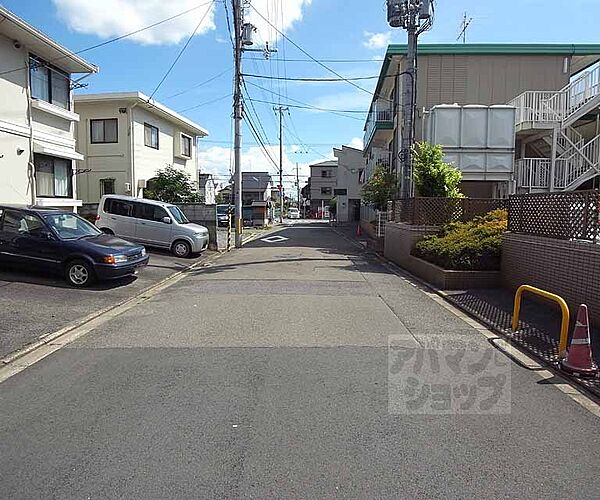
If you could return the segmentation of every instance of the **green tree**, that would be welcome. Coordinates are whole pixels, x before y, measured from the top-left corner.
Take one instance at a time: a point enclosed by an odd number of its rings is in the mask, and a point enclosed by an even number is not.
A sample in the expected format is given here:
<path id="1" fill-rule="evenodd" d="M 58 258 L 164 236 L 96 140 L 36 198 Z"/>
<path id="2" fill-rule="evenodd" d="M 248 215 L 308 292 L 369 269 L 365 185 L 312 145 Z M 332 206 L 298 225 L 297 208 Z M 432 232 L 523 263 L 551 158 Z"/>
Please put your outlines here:
<path id="1" fill-rule="evenodd" d="M 164 169 L 159 170 L 154 178 L 149 181 L 149 186 L 144 192 L 144 197 L 170 203 L 190 203 L 199 202 L 200 198 L 198 193 L 194 191 L 193 183 L 190 175 L 185 172 L 168 164 Z"/>
<path id="2" fill-rule="evenodd" d="M 427 197 L 438 197 L 459 198 L 463 196 L 459 189 L 459 185 L 462 179 L 462 173 L 455 167 L 443 161 L 443 151 L 441 145 L 435 145 L 425 142 L 420 142 L 414 145 L 412 152 L 413 162 L 413 174 L 416 190 L 420 196 Z"/>
<path id="3" fill-rule="evenodd" d="M 385 167 L 380 165 L 376 167 L 374 172 L 362 189 L 362 195 L 364 203 L 378 210 L 383 211 L 387 210 L 387 202 L 393 199 L 396 195 L 398 184 L 398 180 L 396 175 L 388 171 Z"/>

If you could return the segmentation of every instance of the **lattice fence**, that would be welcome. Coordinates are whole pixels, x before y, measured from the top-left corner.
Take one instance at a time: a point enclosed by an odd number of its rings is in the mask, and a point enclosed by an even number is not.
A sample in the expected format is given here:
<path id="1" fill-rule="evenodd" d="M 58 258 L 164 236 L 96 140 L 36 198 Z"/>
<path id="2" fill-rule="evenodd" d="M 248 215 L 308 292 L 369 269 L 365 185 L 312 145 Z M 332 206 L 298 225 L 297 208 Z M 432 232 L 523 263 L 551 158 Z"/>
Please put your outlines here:
<path id="1" fill-rule="evenodd" d="M 441 225 L 453 222 L 465 222 L 496 209 L 508 209 L 508 199 L 447 198 L 416 197 L 391 201 L 391 209 L 390 220 L 415 225 Z"/>
<path id="2" fill-rule="evenodd" d="M 582 191 L 518 195 L 512 196 L 509 201 L 509 230 L 516 233 L 535 235 L 564 240 L 586 240 L 597 243 L 599 238 L 600 214 L 600 191 L 596 190 Z"/>

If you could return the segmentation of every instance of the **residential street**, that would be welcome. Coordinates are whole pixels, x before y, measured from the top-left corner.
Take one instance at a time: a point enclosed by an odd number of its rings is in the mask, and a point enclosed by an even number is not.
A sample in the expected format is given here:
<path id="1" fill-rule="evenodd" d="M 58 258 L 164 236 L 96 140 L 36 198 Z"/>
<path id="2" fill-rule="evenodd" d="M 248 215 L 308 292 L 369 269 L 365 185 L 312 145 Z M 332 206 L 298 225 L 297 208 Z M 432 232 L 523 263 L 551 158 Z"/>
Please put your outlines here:
<path id="1" fill-rule="evenodd" d="M 0 384 L 0 489 L 2 498 L 444 498 L 596 498 L 600 497 L 598 418 L 553 385 L 562 379 L 543 380 L 496 349 L 482 333 L 325 224 L 299 221 L 188 273 L 187 277 Z M 407 358 L 423 356 L 423 369 L 414 368 L 412 376 L 439 388 L 448 382 L 449 372 L 434 367 L 434 358 L 450 366 L 449 356 L 461 351 L 460 359 L 487 359 L 480 376 L 508 381 L 501 395 L 487 407 L 480 398 L 471 407 L 464 392 L 462 412 L 428 402 L 424 407 L 417 404 L 418 392 L 401 389 L 410 378 L 399 379 Z M 47 293 L 63 290 L 48 284 Z"/>

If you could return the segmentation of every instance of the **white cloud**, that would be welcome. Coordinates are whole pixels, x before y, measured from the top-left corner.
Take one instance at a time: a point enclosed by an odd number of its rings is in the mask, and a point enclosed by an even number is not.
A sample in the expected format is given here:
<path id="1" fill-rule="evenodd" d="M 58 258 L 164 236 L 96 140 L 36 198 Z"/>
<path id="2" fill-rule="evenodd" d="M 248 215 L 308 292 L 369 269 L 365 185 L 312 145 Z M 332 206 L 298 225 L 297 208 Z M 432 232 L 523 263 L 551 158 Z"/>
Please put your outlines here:
<path id="1" fill-rule="evenodd" d="M 319 108 L 345 110 L 365 110 L 365 114 L 364 117 L 359 114 L 351 115 L 360 118 L 366 118 L 366 111 L 369 107 L 373 96 L 368 93 L 358 89 L 351 91 L 345 91 L 329 94 L 325 94 L 312 101 L 311 105 Z"/>
<path id="2" fill-rule="evenodd" d="M 385 48 L 391 43 L 392 36 L 391 32 L 374 33 L 368 32 L 363 32 L 366 39 L 363 43 L 364 46 L 372 50 L 377 50 Z"/>
<path id="3" fill-rule="evenodd" d="M 264 42 L 275 42 L 280 36 L 277 30 L 284 33 L 290 30 L 296 22 L 301 21 L 303 17 L 303 9 L 311 5 L 312 0 L 287 0 L 280 2 L 275 2 L 272 0 L 252 0 L 252 7 L 248 9 L 245 20 L 252 23 L 257 29 L 257 38 Z M 267 18 L 268 22 L 264 19 Z"/>
<path id="4" fill-rule="evenodd" d="M 358 149 L 363 150 L 364 145 L 363 143 L 363 139 L 359 137 L 354 137 L 347 145 L 347 146 Z"/>
<path id="5" fill-rule="evenodd" d="M 122 35 L 139 29 L 198 6 L 198 0 L 84 0 L 52 0 L 56 7 L 59 15 L 73 31 L 97 36 L 104 39 Z M 182 16 L 148 30 L 133 35 L 128 39 L 144 44 L 176 44 L 189 37 L 202 17 L 207 14 L 196 34 L 202 34 L 215 29 L 214 16 L 214 3 L 196 9 Z"/>

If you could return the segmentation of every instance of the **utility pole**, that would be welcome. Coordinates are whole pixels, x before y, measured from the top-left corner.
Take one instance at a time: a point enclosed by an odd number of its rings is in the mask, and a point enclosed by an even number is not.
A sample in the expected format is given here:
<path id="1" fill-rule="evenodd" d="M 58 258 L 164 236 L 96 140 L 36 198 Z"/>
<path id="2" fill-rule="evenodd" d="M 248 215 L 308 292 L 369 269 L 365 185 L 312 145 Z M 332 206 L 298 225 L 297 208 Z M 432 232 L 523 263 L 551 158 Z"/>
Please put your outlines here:
<path id="1" fill-rule="evenodd" d="M 234 57 L 235 61 L 234 108 L 233 112 L 234 116 L 234 189 L 235 209 L 234 213 L 235 229 L 235 244 L 236 248 L 241 248 L 242 244 L 243 215 L 242 210 L 242 182 L 241 159 L 241 144 L 242 140 L 241 127 L 241 122 L 243 113 L 242 102 L 241 76 L 242 70 L 242 51 L 243 47 L 242 42 L 242 13 L 241 0 L 232 0 L 234 21 L 235 43 Z"/>
<path id="2" fill-rule="evenodd" d="M 297 192 L 298 208 L 299 212 L 301 207 L 300 204 L 300 199 L 301 193 L 299 181 L 299 169 L 298 162 L 296 162 L 296 182 Z"/>
<path id="3" fill-rule="evenodd" d="M 387 7 L 388 23 L 393 27 L 401 27 L 407 31 L 408 38 L 405 68 L 401 73 L 403 76 L 401 102 L 401 125 L 397 133 L 397 142 L 400 146 L 398 153 L 398 159 L 402 165 L 400 177 L 400 198 L 407 198 L 414 195 L 412 165 L 411 151 L 414 141 L 414 128 L 416 100 L 416 83 L 417 79 L 416 66 L 418 35 L 432 27 L 432 17 L 431 12 L 432 4 L 431 0 L 387 0 Z"/>
<path id="4" fill-rule="evenodd" d="M 273 108 L 275 112 L 279 113 L 279 142 L 280 140 L 279 148 L 280 152 L 279 159 L 279 184 L 280 206 L 280 223 L 283 223 L 284 200 L 283 179 L 283 111 L 289 111 L 289 108 L 281 106 L 277 107 L 278 108 Z"/>

